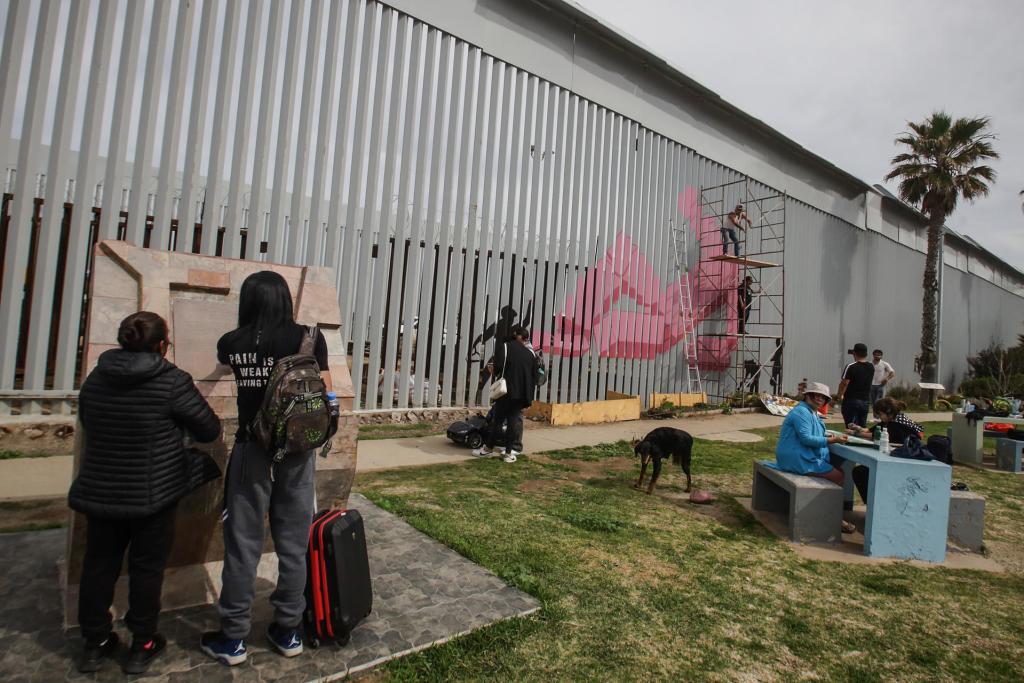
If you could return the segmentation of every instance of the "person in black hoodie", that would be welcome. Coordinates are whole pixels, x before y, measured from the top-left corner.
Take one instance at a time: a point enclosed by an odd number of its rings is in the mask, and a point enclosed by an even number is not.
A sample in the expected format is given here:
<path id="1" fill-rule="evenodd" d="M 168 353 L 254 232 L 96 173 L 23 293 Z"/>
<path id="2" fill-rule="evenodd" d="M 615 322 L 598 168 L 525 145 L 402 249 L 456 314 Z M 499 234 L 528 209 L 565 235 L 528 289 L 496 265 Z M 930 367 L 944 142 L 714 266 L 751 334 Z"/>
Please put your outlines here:
<path id="1" fill-rule="evenodd" d="M 274 271 L 262 271 L 249 275 L 240 287 L 237 328 L 223 335 L 217 343 L 218 360 L 232 369 L 236 381 L 239 430 L 235 437 L 225 476 L 224 562 L 218 607 L 221 629 L 202 633 L 199 646 L 205 654 L 231 667 L 247 661 L 246 639 L 250 634 L 258 565 L 264 549 L 266 521 L 269 525 L 278 561 L 277 587 L 269 598 L 275 613 L 265 633 L 276 652 L 288 658 L 304 652 L 299 630 L 306 605 L 304 594 L 307 577 L 306 552 L 315 503 L 315 464 L 313 451 L 292 455 L 275 464 L 250 428 L 263 403 L 269 378 L 277 362 L 300 351 L 306 329 L 294 320 L 293 300 L 286 280 Z M 328 393 L 332 388 L 326 341 L 322 333 L 317 330 L 312 350 Z"/>
<path id="2" fill-rule="evenodd" d="M 534 352 L 526 345 L 530 335 L 522 325 L 514 325 L 511 329 L 511 336 L 508 341 L 496 347 L 493 361 L 487 366 L 493 382 L 503 377 L 507 385 L 507 393 L 493 403 L 491 426 L 483 446 L 473 451 L 474 456 L 485 457 L 492 455 L 503 424 L 507 422 L 504 462 L 513 464 L 523 449 L 522 440 L 523 426 L 522 411 L 530 406 L 536 391 L 536 368 L 538 361 Z"/>
<path id="3" fill-rule="evenodd" d="M 129 609 L 124 619 L 133 636 L 130 655 L 124 664 L 125 673 L 142 673 L 167 644 L 157 630 L 163 577 L 174 534 L 175 513 L 178 501 L 193 489 L 219 475 L 199 453 L 185 449 L 183 431 L 187 429 L 197 442 L 211 442 L 220 435 L 220 422 L 187 373 L 165 359 L 170 344 L 167 323 L 156 313 L 142 311 L 124 318 L 117 333 L 120 348 L 105 351 L 81 387 L 77 410 L 85 435 L 79 471 L 69 491 L 69 507 L 87 516 L 87 539 L 79 593 L 78 619 L 85 643 L 78 667 L 81 672 L 98 672 L 104 659 L 117 651 L 118 637 L 112 628 L 110 608 L 126 549 L 128 553 Z"/>

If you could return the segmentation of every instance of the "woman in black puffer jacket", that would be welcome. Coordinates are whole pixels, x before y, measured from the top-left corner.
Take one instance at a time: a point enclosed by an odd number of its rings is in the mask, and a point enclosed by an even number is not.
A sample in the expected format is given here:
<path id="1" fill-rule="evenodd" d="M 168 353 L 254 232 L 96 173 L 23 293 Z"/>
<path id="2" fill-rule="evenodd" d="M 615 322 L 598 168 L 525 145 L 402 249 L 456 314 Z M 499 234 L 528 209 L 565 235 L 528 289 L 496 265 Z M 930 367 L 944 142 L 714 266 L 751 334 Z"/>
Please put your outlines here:
<path id="1" fill-rule="evenodd" d="M 170 346 L 167 324 L 158 314 L 143 311 L 129 316 L 119 325 L 118 340 L 121 348 L 104 352 L 80 389 L 78 409 L 85 439 L 78 474 L 69 491 L 69 506 L 87 516 L 87 541 L 80 586 L 78 617 L 85 643 L 79 671 L 98 671 L 104 658 L 116 651 L 118 639 L 112 628 L 110 606 L 126 548 L 129 554 L 129 609 L 124 621 L 134 636 L 130 655 L 124 666 L 126 673 L 141 673 L 167 643 L 157 631 L 163 575 L 173 539 L 177 502 L 194 488 L 216 476 L 197 453 L 185 451 L 182 432 L 187 429 L 198 442 L 214 441 L 220 434 L 220 422 L 196 387 L 191 376 L 164 358 Z"/>

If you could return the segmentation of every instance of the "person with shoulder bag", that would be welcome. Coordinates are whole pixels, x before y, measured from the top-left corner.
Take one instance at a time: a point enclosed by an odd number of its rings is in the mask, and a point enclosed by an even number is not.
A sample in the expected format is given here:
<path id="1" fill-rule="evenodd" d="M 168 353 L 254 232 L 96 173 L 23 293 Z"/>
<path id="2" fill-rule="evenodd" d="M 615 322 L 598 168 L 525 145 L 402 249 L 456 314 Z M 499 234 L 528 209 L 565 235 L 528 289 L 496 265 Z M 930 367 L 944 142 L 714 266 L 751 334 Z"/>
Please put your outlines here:
<path id="1" fill-rule="evenodd" d="M 270 599 L 275 613 L 267 631 L 268 642 L 279 653 L 287 658 L 303 653 L 299 629 L 305 607 L 306 555 L 309 529 L 314 513 L 315 448 L 328 442 L 336 426 L 336 413 L 331 410 L 332 387 L 325 339 L 318 329 L 302 327 L 294 321 L 292 298 L 284 277 L 270 270 L 249 275 L 241 286 L 237 328 L 221 337 L 217 345 L 218 361 L 231 367 L 237 385 L 238 427 L 225 478 L 224 563 L 219 601 L 220 630 L 202 634 L 199 646 L 207 655 L 227 665 L 239 665 L 248 659 L 245 640 L 249 635 L 257 569 L 263 551 L 265 522 L 268 517 L 278 563 L 278 583 Z"/>
<path id="2" fill-rule="evenodd" d="M 77 668 L 82 672 L 96 672 L 117 649 L 119 640 L 112 628 L 111 605 L 126 549 L 128 553 L 129 608 L 124 621 L 133 635 L 130 653 L 123 665 L 125 673 L 141 674 L 166 647 L 166 639 L 158 631 L 163 576 L 174 537 L 177 501 L 202 484 L 220 476 L 219 470 L 209 457 L 184 447 L 186 429 L 197 442 L 212 442 L 220 435 L 220 422 L 187 373 L 165 359 L 171 345 L 166 321 L 155 313 L 143 311 L 128 316 L 120 324 L 117 337 L 120 348 L 105 351 L 80 388 L 78 408 L 84 439 L 79 471 L 68 493 L 69 506 L 87 517 L 87 538 L 79 591 L 78 618 L 85 643 Z"/>
<path id="3" fill-rule="evenodd" d="M 507 463 L 514 463 L 523 450 L 522 440 L 523 426 L 522 411 L 530 406 L 536 391 L 536 374 L 537 359 L 534 353 L 527 345 L 530 334 L 522 325 L 514 325 L 511 330 L 511 338 L 496 349 L 493 363 L 488 365 L 492 380 L 491 394 L 493 418 L 483 446 L 473 451 L 473 456 L 486 457 L 494 454 L 497 441 L 501 434 L 503 424 L 506 425 L 506 446 L 503 460 Z"/>

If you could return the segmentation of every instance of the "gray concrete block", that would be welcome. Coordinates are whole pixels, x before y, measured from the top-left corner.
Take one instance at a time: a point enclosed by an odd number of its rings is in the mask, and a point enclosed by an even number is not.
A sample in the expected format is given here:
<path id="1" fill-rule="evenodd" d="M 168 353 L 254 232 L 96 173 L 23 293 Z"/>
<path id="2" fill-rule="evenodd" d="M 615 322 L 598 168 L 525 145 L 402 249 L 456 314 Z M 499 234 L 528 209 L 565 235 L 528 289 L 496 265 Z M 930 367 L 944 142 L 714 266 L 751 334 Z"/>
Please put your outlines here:
<path id="1" fill-rule="evenodd" d="M 842 488 L 822 478 L 783 472 L 767 465 L 766 461 L 754 462 L 751 509 L 786 514 L 790 539 L 796 542 L 828 543 L 833 544 L 840 542 L 843 507 L 843 492 Z"/>
<path id="2" fill-rule="evenodd" d="M 1022 454 L 1024 454 L 1024 441 L 1020 441 L 1006 438 L 999 438 L 996 442 L 996 469 L 1018 473 L 1022 471 Z"/>
<path id="3" fill-rule="evenodd" d="M 984 497 L 974 492 L 952 490 L 950 494 L 950 505 L 947 537 L 958 546 L 979 552 L 983 544 L 984 516 L 985 501 Z"/>

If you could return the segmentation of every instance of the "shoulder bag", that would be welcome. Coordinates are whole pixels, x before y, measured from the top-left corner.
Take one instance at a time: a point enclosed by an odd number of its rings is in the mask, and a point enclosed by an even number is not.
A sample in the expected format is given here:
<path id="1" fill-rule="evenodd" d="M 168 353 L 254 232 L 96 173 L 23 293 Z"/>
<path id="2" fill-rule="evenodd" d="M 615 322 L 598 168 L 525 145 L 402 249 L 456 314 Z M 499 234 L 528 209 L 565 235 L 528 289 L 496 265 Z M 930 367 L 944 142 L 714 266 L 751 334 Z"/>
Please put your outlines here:
<path id="1" fill-rule="evenodd" d="M 507 344 L 503 344 L 504 354 L 503 365 L 500 379 L 493 380 L 489 392 L 490 400 L 493 402 L 505 396 L 508 392 L 507 382 L 504 377 L 505 366 L 507 365 Z"/>

